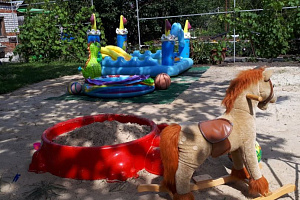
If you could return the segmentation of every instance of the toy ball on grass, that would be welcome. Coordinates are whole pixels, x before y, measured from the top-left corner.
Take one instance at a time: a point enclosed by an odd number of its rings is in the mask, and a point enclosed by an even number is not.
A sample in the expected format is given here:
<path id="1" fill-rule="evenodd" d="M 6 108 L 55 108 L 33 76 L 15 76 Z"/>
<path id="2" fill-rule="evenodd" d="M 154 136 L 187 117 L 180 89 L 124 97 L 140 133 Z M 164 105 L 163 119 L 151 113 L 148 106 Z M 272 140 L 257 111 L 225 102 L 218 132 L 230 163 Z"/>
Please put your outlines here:
<path id="1" fill-rule="evenodd" d="M 162 73 L 158 74 L 155 78 L 155 88 L 160 90 L 164 90 L 168 89 L 171 83 L 171 79 L 169 75 L 165 73 Z"/>
<path id="2" fill-rule="evenodd" d="M 76 82 L 73 82 L 69 84 L 67 90 L 69 94 L 78 94 L 80 93 L 82 89 L 82 85 L 80 83 Z"/>

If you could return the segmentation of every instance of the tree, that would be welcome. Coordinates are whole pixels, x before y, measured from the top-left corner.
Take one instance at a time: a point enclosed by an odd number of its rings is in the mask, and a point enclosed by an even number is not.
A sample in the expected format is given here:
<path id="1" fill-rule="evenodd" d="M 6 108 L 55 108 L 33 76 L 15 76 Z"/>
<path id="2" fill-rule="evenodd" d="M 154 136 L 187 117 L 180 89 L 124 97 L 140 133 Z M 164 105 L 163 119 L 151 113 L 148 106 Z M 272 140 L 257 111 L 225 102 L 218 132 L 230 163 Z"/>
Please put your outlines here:
<path id="1" fill-rule="evenodd" d="M 262 2 L 263 10 L 258 12 L 239 12 L 241 8 L 236 8 L 236 13 L 225 16 L 225 20 L 231 24 L 232 26 L 236 28 L 236 32 L 240 35 L 241 39 L 246 39 L 250 40 L 255 48 L 256 56 L 267 58 L 275 58 L 281 54 L 285 54 L 289 48 L 289 44 L 288 42 L 291 38 L 293 30 L 293 23 L 284 15 L 288 13 L 282 12 L 282 8 L 286 5 L 286 1 L 282 0 L 281 1 L 273 0 L 264 0 Z M 224 16 L 220 16 L 220 20 L 224 20 Z"/>
<path id="2" fill-rule="evenodd" d="M 40 60 L 47 61 L 60 59 L 81 61 L 86 60 L 87 54 L 87 37 L 86 33 L 90 26 L 88 23 L 91 15 L 95 10 L 92 8 L 78 1 L 65 1 L 61 0 L 51 4 L 48 0 L 43 4 L 32 4 L 28 6 L 25 16 L 24 24 L 20 28 L 19 39 L 20 43 L 15 50 L 25 61 L 36 60 Z M 39 5 L 45 12 L 41 14 L 35 14 L 28 11 L 34 6 L 37 7 Z M 97 17 L 98 27 L 101 27 L 101 36 L 104 43 L 105 43 L 104 27 L 102 25 L 98 14 L 96 12 Z"/>

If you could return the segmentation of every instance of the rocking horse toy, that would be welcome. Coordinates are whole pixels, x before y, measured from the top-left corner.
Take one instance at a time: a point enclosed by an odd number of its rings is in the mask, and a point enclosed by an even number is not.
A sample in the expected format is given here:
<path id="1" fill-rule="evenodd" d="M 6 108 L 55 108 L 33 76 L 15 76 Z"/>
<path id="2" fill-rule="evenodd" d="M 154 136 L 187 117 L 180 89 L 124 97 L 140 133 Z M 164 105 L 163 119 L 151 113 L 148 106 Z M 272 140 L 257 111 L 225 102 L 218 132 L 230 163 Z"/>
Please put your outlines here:
<path id="1" fill-rule="evenodd" d="M 265 177 L 261 173 L 255 150 L 256 135 L 256 125 L 255 121 L 256 111 L 256 107 L 262 110 L 267 109 L 269 103 L 276 103 L 276 97 L 273 91 L 273 86 L 270 79 L 272 75 L 273 71 L 264 67 L 259 67 L 253 69 L 242 71 L 236 78 L 232 80 L 224 98 L 222 102 L 226 109 L 225 113 L 217 119 L 196 123 L 190 122 L 179 124 L 172 124 L 163 129 L 160 136 L 160 153 L 162 162 L 164 169 L 162 185 L 141 185 L 137 188 L 139 192 L 149 191 L 164 192 L 168 192 L 174 200 L 194 200 L 191 190 L 197 190 L 211 187 L 239 180 L 243 180 L 249 184 L 249 194 L 260 194 L 263 196 L 256 199 L 275 199 L 287 193 L 295 190 L 295 185 L 290 184 L 282 187 L 271 194 L 268 182 Z M 231 154 L 233 163 L 233 167 L 230 175 L 216 179 L 201 181 L 194 184 L 189 184 L 194 172 L 209 156 L 216 157 L 230 152 Z"/>

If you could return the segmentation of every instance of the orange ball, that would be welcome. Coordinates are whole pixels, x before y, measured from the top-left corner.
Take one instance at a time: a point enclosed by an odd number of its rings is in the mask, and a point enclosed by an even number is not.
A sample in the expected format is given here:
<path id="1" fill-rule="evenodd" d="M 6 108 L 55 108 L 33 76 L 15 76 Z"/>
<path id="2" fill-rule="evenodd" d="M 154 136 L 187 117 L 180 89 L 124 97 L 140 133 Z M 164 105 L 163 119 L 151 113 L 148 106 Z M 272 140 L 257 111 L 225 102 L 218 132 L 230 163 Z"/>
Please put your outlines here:
<path id="1" fill-rule="evenodd" d="M 165 73 L 162 73 L 158 74 L 155 78 L 155 88 L 160 90 L 164 90 L 168 89 L 171 83 L 171 79 L 169 75 Z"/>

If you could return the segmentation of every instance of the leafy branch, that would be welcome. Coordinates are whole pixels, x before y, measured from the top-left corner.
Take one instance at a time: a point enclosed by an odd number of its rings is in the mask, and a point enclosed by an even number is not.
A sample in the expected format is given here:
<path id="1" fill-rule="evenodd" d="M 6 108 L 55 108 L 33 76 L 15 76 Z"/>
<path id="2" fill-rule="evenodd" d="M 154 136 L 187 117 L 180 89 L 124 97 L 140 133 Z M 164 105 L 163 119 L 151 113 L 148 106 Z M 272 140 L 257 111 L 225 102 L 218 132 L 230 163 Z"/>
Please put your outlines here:
<path id="1" fill-rule="evenodd" d="M 40 7 L 46 11 L 40 14 L 34 14 L 28 11 L 25 15 L 24 23 L 20 28 L 19 40 L 20 44 L 16 47 L 15 52 L 19 54 L 25 61 L 44 61 L 48 62 L 53 60 L 82 61 L 86 60 L 87 54 L 87 38 L 86 31 L 90 28 L 89 21 L 91 14 L 95 12 L 94 7 L 90 7 L 83 5 L 73 5 L 74 2 L 64 1 L 60 0 L 55 3 L 50 3 L 48 1 Z M 98 13 L 95 13 L 97 21 L 98 29 L 102 32 L 101 36 L 102 44 L 105 44 L 105 40 L 104 29 Z M 30 10 L 31 6 L 26 9 Z"/>

